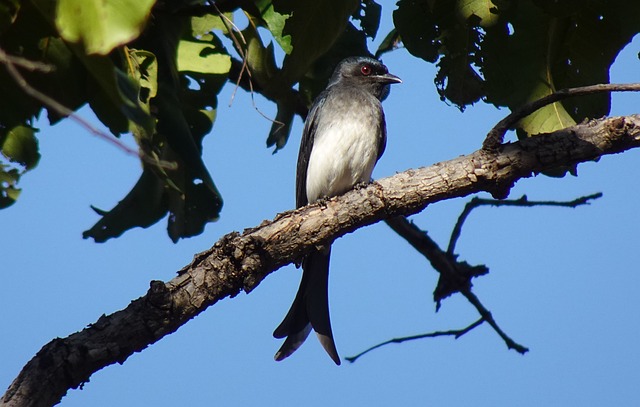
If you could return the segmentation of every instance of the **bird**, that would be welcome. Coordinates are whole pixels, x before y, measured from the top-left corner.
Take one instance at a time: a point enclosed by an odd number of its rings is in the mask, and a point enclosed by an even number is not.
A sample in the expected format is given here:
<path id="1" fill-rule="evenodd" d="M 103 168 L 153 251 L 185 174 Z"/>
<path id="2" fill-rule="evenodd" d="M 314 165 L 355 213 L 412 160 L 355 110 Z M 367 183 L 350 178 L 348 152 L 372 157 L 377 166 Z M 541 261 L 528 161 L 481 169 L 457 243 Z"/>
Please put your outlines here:
<path id="1" fill-rule="evenodd" d="M 373 57 L 357 56 L 344 59 L 336 67 L 325 90 L 314 100 L 304 124 L 296 171 L 296 208 L 343 194 L 359 184 L 370 182 L 373 169 L 386 148 L 386 123 L 381 103 L 389 93 L 391 84 L 402 83 L 400 78 L 390 73 L 385 65 Z M 273 334 L 277 339 L 287 338 L 273 358 L 279 362 L 295 352 L 307 338 L 313 328 L 321 344 L 336 365 L 341 364 L 334 340 L 330 321 L 328 297 L 328 285 L 331 242 L 311 250 L 302 260 L 302 277 L 298 291 L 288 312 Z"/>

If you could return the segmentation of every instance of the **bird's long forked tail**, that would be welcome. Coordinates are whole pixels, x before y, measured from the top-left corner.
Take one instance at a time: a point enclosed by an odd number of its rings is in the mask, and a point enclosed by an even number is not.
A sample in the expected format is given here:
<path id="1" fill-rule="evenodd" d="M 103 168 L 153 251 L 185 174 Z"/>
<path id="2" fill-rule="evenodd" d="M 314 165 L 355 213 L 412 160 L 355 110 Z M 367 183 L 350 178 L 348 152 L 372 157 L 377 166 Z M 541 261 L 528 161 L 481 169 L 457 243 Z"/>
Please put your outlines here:
<path id="1" fill-rule="evenodd" d="M 328 283 L 330 252 L 330 247 L 324 250 L 317 250 L 307 255 L 303 261 L 303 276 L 297 293 L 293 303 L 283 321 L 275 330 L 273 334 L 275 338 L 287 338 L 274 357 L 276 361 L 281 361 L 295 352 L 304 343 L 312 328 L 316 333 L 322 346 L 336 364 L 340 365 L 340 359 L 334 342 L 330 320 L 328 300 Z"/>

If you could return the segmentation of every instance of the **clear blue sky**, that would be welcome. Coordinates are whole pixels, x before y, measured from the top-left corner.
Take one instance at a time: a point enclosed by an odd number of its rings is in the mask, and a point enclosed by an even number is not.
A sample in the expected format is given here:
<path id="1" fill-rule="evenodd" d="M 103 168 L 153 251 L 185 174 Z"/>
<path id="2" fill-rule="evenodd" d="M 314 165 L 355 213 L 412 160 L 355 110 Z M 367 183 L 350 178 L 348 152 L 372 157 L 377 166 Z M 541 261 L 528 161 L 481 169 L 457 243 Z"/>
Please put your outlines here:
<path id="1" fill-rule="evenodd" d="M 330 405 L 567 406 L 640 406 L 640 349 L 636 343 L 640 335 L 637 212 L 640 150 L 581 165 L 578 178 L 553 179 L 542 176 L 520 181 L 512 191 L 512 199 L 526 193 L 531 199 L 567 199 L 602 191 L 605 197 L 588 206 L 577 208 L 480 208 L 467 221 L 457 250 L 463 260 L 489 265 L 490 275 L 475 280 L 475 291 L 507 333 L 532 350 L 525 357 L 509 350 L 489 326 L 482 326 L 461 339 L 437 338 L 384 347 L 353 363 L 336 367 L 324 353 L 314 336 L 287 361 L 275 363 L 272 356 L 281 344 L 270 335 L 288 309 L 299 283 L 300 271 L 290 265 L 271 275 L 251 293 L 218 303 L 168 337 L 119 365 L 110 366 L 93 375 L 83 390 L 70 391 L 62 406 L 243 406 Z M 0 388 L 5 389 L 28 360 L 50 339 L 69 335 L 146 293 L 150 279 L 168 280 L 198 252 L 208 248 L 225 233 L 254 225 L 294 206 L 294 172 L 302 121 L 295 122 L 289 144 L 274 156 L 264 146 L 270 124 L 255 111 L 247 94 L 239 92 L 230 108 L 230 85 L 221 93 L 218 120 L 205 142 L 204 158 L 226 201 L 222 217 L 200 236 L 173 244 L 165 233 L 166 221 L 145 230 L 137 229 L 101 245 L 82 239 L 81 233 L 99 219 L 88 205 L 110 210 L 129 190 L 141 173 L 139 162 L 69 122 L 43 128 L 39 136 L 42 158 L 38 168 L 23 178 L 23 193 L 16 205 L 0 212 L 3 288 L 0 297 Z M 479 317 L 460 295 L 446 300 L 436 315 L 431 296 L 438 277 L 425 260 L 382 223 L 338 239 L 332 254 L 330 300 L 335 336 L 340 356 L 349 356 L 388 338 L 467 326 Z M 507 113 L 481 103 L 463 113 L 439 101 L 433 84 L 434 68 L 399 50 L 383 58 L 391 71 L 403 79 L 385 102 L 389 137 L 386 151 L 373 174 L 376 179 L 476 151 L 490 127 Z M 444 246 L 466 198 L 434 204 L 412 219 Z M 613 82 L 638 82 L 640 41 L 636 39 L 617 60 L 611 75 Z M 636 113 L 640 95 L 615 95 L 612 115 Z M 258 97 L 257 106 L 268 115 L 274 116 L 274 106 Z M 393 2 L 384 2 L 384 27 L 388 27 Z"/>

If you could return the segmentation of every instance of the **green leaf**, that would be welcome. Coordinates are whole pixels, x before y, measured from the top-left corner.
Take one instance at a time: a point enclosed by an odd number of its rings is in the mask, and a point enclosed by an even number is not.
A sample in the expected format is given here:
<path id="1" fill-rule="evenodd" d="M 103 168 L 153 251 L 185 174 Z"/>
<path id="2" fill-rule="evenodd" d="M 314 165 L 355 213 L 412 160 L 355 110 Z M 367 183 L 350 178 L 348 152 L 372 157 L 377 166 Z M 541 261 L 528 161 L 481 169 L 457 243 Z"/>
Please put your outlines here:
<path id="1" fill-rule="evenodd" d="M 54 66 L 53 71 L 47 74 L 43 81 L 43 85 L 42 90 L 62 105 L 72 110 L 76 110 L 87 101 L 87 71 L 81 62 L 69 48 L 65 42 L 59 38 L 48 38 L 40 43 L 40 47 L 42 50 L 43 61 Z M 47 107 L 48 116 L 50 124 L 54 124 L 66 117 L 62 115 L 56 110 Z"/>
<path id="2" fill-rule="evenodd" d="M 398 3 L 398 8 L 394 13 L 394 21 L 402 42 L 412 54 L 432 63 L 437 61 L 439 67 L 435 80 L 438 91 L 443 100 L 447 99 L 455 104 L 462 110 L 466 105 L 474 103 L 483 96 L 482 79 L 476 70 L 481 62 L 477 55 L 482 35 L 479 29 L 480 18 L 474 14 L 472 6 L 475 2 L 461 0 L 457 2 L 440 0 L 403 0 Z M 488 0 L 484 3 L 493 4 Z"/>
<path id="3" fill-rule="evenodd" d="M 207 66 L 212 59 L 219 58 L 225 51 L 217 37 L 208 33 L 207 23 L 203 20 L 196 29 L 201 34 L 194 34 L 193 18 L 159 14 L 144 36 L 130 44 L 136 49 L 125 49 L 129 76 L 134 86 L 118 84 L 118 93 L 123 92 L 126 99 L 140 99 L 143 108 L 150 108 L 156 121 L 153 134 L 139 134 L 139 130 L 132 129 L 140 147 L 152 158 L 176 164 L 174 168 L 164 168 L 143 162 L 144 170 L 138 182 L 126 197 L 109 211 L 96 211 L 102 218 L 82 236 L 101 242 L 117 236 L 134 227 L 147 227 L 168 215 L 168 234 L 173 241 L 200 233 L 207 223 L 218 218 L 223 204 L 222 198 L 202 160 L 202 138 L 211 131 L 216 112 L 217 96 L 227 79 L 228 66 Z M 111 90 L 110 79 L 101 85 Z M 177 59 L 179 58 L 183 72 L 178 72 Z"/>
<path id="4" fill-rule="evenodd" d="M 291 101 L 287 99 L 284 99 L 277 102 L 277 113 L 266 142 L 267 148 L 275 146 L 273 153 L 275 154 L 278 150 L 282 149 L 286 143 L 290 134 L 291 127 L 295 114 L 294 105 L 295 101 Z"/>
<path id="5" fill-rule="evenodd" d="M 373 0 L 363 0 L 358 11 L 354 14 L 354 18 L 360 21 L 360 25 L 367 36 L 373 39 L 376 36 L 380 23 L 382 8 L 380 5 Z"/>
<path id="6" fill-rule="evenodd" d="M 182 237 L 192 236 L 201 232 L 206 223 L 217 219 L 223 204 L 222 198 L 201 158 L 202 149 L 201 141 L 204 134 L 195 134 L 192 130 L 179 97 L 169 88 L 165 89 L 161 87 L 159 95 L 156 99 L 155 105 L 158 110 L 158 123 L 157 130 L 160 135 L 166 137 L 170 151 L 170 158 L 178 163 L 178 170 L 167 173 L 173 183 L 178 186 L 181 192 L 169 191 L 169 209 L 172 215 L 169 219 L 169 235 L 175 241 Z"/>
<path id="7" fill-rule="evenodd" d="M 93 208 L 102 217 L 93 227 L 83 232 L 83 239 L 92 238 L 100 244 L 111 238 L 117 237 L 129 229 L 136 227 L 149 227 L 165 216 L 168 210 L 168 203 L 165 196 L 165 183 L 149 168 L 145 168 L 140 178 L 136 184 L 123 200 L 118 203 L 111 211 L 104 211 Z"/>
<path id="8" fill-rule="evenodd" d="M 640 31 L 640 2 L 635 1 L 613 0 L 605 2 L 593 0 L 556 2 L 548 0 L 536 0 L 536 4 L 549 14 L 553 15 L 557 24 L 557 30 L 561 33 L 557 56 L 553 67 L 555 82 L 558 89 L 601 83 L 609 83 L 609 71 L 618 54 Z M 609 114 L 610 94 L 598 94 L 584 97 L 568 99 L 562 103 L 577 122 L 587 118 L 597 118 Z"/>
<path id="9" fill-rule="evenodd" d="M 589 85 L 609 82 L 609 70 L 618 53 L 640 30 L 640 3 L 617 0 L 605 2 L 595 0 L 558 2 L 551 0 L 526 0 L 500 10 L 500 24 L 487 29 L 480 55 L 484 63 L 483 70 L 487 100 L 492 103 L 513 109 L 563 88 Z M 608 114 L 610 99 L 608 93 L 566 100 L 545 107 L 521 121 L 519 127 L 529 135 L 556 130 L 576 122 Z"/>
<path id="10" fill-rule="evenodd" d="M 9 54 L 40 63 L 44 63 L 56 65 L 57 61 L 48 60 L 47 49 L 50 41 L 56 33 L 45 13 L 41 8 L 35 6 L 38 0 L 20 1 L 20 9 L 10 29 L 0 35 L 2 44 L 2 49 Z M 0 69 L 0 120 L 0 127 L 11 128 L 18 124 L 25 124 L 31 122 L 34 118 L 39 116 L 43 107 L 42 103 L 28 95 L 24 91 L 8 73 L 5 69 Z M 52 78 L 57 75 L 58 66 L 54 72 L 45 73 L 18 68 L 21 74 L 30 86 L 52 96 L 60 96 L 52 89 L 61 87 L 61 81 Z M 69 83 L 69 94 L 74 93 L 75 83 Z M 0 4 L 8 5 L 14 2 L 11 0 L 0 0 Z M 76 77 L 77 83 L 82 83 L 82 75 Z M 59 68 L 64 69 L 63 64 Z M 50 114 L 50 118 L 55 119 Z"/>
<path id="11" fill-rule="evenodd" d="M 359 0 L 335 0 L 313 1 L 275 0 L 273 4 L 277 12 L 290 15 L 285 24 L 283 34 L 291 36 L 292 51 L 284 58 L 281 79 L 285 84 L 292 84 L 299 81 L 316 59 L 329 50 L 337 39 L 341 36 L 347 26 L 350 17 L 358 7 Z"/>
<path id="12" fill-rule="evenodd" d="M 183 105 L 178 103 L 164 86 L 159 86 L 159 94 L 154 101 L 158 109 L 158 134 L 154 135 L 155 146 L 161 159 L 179 163 L 174 170 L 166 170 L 145 165 L 141 177 L 127 196 L 109 211 L 95 210 L 102 218 L 92 227 L 83 233 L 83 238 L 92 238 L 97 242 L 102 242 L 115 237 L 134 227 L 147 227 L 159 221 L 169 212 L 169 221 L 168 232 L 173 241 L 201 233 L 206 223 L 218 217 L 222 204 L 222 200 L 201 159 L 199 148 L 193 135 L 196 131 L 203 132 L 195 135 L 200 137 L 209 132 L 215 115 L 215 111 L 205 110 L 198 112 L 198 118 L 191 117 L 187 112 L 194 112 L 188 108 L 192 106 L 191 102 L 205 102 L 196 98 L 190 99 Z M 216 86 L 203 79 L 203 92 L 210 93 L 206 103 L 213 104 L 210 99 L 214 99 L 217 91 L 211 91 Z M 184 116 L 183 109 L 188 109 Z"/>
<path id="13" fill-rule="evenodd" d="M 224 34 L 228 34 L 227 26 L 226 23 L 230 25 L 233 20 L 233 13 L 223 13 L 224 19 L 229 20 L 225 23 L 222 16 L 211 14 L 207 14 L 203 16 L 191 17 L 191 28 L 193 37 L 198 38 L 203 35 L 211 33 L 214 30 L 221 30 Z"/>
<path id="14" fill-rule="evenodd" d="M 0 133 L 0 145 L 1 149 L 0 162 L 0 210 L 14 204 L 21 192 L 17 185 L 23 173 L 34 168 L 37 164 L 40 158 L 40 154 L 38 150 L 38 142 L 35 136 L 36 129 L 25 125 L 19 125 Z M 14 164 L 4 164 L 2 157 L 4 157 Z M 24 168 L 18 168 L 19 165 Z"/>
<path id="15" fill-rule="evenodd" d="M 252 80 L 255 80 L 258 84 L 264 88 L 269 87 L 277 73 L 278 69 L 276 65 L 273 42 L 266 47 L 263 44 L 255 25 L 250 24 L 241 32 L 246 42 L 246 60 L 252 75 Z"/>
<path id="16" fill-rule="evenodd" d="M 114 69 L 116 80 L 117 89 L 120 96 L 121 104 L 120 109 L 131 122 L 140 127 L 149 135 L 153 133 L 155 125 L 155 120 L 150 114 L 148 109 L 140 100 L 140 88 L 137 82 L 132 78 L 122 71 L 118 69 Z"/>
<path id="17" fill-rule="evenodd" d="M 438 39 L 440 33 L 437 28 L 435 17 L 431 10 L 428 0 L 401 0 L 397 3 L 398 7 L 393 13 L 393 19 L 396 30 L 407 50 L 413 55 L 423 59 L 428 62 L 434 63 L 439 58 L 439 49 L 441 45 Z"/>
<path id="18" fill-rule="evenodd" d="M 204 41 L 188 40 L 183 40 L 179 42 L 178 49 L 178 59 L 177 57 L 178 70 L 182 72 L 193 72 L 207 74 L 227 74 L 231 66 L 231 60 L 228 54 L 221 52 L 220 48 L 215 46 L 212 40 L 213 36 L 205 35 L 203 37 Z"/>
<path id="19" fill-rule="evenodd" d="M 116 67 L 109 57 L 96 55 L 86 55 L 76 46 L 71 46 L 73 50 L 88 71 L 90 79 L 89 84 L 91 91 L 88 91 L 89 104 L 102 122 L 109 127 L 110 131 L 117 135 L 130 130 L 130 121 L 141 127 L 150 135 L 153 131 L 155 122 L 139 98 L 140 93 L 138 83 L 124 72 Z"/>
<path id="20" fill-rule="evenodd" d="M 20 172 L 16 169 L 4 164 L 0 163 L 0 209 L 3 209 L 12 205 L 19 197 L 21 190 L 16 186 L 20 178 Z"/>
<path id="21" fill-rule="evenodd" d="M 30 170 L 36 166 L 40 158 L 40 154 L 38 150 L 38 142 L 35 136 L 35 129 L 28 126 L 20 125 L 6 131 L 0 137 L 2 142 L 1 147 L 2 154 L 8 159 L 25 167 L 26 170 Z"/>
<path id="22" fill-rule="evenodd" d="M 291 35 L 284 35 L 284 29 L 287 19 L 291 17 L 291 14 L 277 12 L 274 8 L 273 2 L 270 0 L 256 0 L 255 4 L 260 13 L 260 16 L 273 36 L 276 41 L 281 47 L 286 54 L 290 54 L 293 49 Z"/>
<path id="23" fill-rule="evenodd" d="M 577 124 L 576 122 L 567 111 L 562 103 L 556 102 L 540 109 L 519 121 L 518 127 L 522 129 L 529 135 L 534 135 L 542 133 L 548 133 Z M 555 91 L 549 84 L 554 82 L 539 81 L 529 89 L 529 93 L 527 97 L 527 102 L 536 100 L 548 95 Z M 542 78 L 549 77 L 550 72 L 544 68 L 538 75 Z"/>
<path id="24" fill-rule="evenodd" d="M 481 52 L 483 58 L 486 62 L 483 68 L 488 101 L 495 104 L 509 107 L 514 109 L 552 93 L 557 89 L 556 81 L 558 72 L 555 68 L 559 50 L 563 39 L 563 30 L 559 29 L 557 20 L 553 18 L 529 1 L 519 3 L 518 10 L 504 13 L 514 28 L 512 35 L 504 25 L 488 28 Z M 519 126 L 528 135 L 554 131 L 576 123 L 562 103 L 557 102 L 541 109 L 520 121 Z"/>
<path id="25" fill-rule="evenodd" d="M 144 105 L 148 106 L 150 100 L 156 96 L 158 89 L 158 65 L 156 57 L 152 52 L 146 50 L 128 49 L 128 55 L 131 61 L 131 70 L 130 74 L 137 83 L 141 91 L 139 99 Z"/>
<path id="26" fill-rule="evenodd" d="M 380 58 L 382 54 L 395 50 L 398 46 L 399 41 L 400 43 L 400 37 L 397 30 L 394 27 L 387 35 L 380 44 L 378 48 L 375 53 L 375 57 Z"/>
<path id="27" fill-rule="evenodd" d="M 143 29 L 155 0 L 58 0 L 57 4 L 55 24 L 60 34 L 67 42 L 82 43 L 87 53 L 105 55 L 111 52 L 115 47 L 125 44 L 138 37 Z"/>
<path id="28" fill-rule="evenodd" d="M 494 3 L 490 0 L 458 0 L 456 9 L 460 18 L 464 21 L 466 21 L 475 16 L 478 20 L 477 24 L 482 27 L 486 28 L 497 24 L 499 20 L 498 9 Z"/>

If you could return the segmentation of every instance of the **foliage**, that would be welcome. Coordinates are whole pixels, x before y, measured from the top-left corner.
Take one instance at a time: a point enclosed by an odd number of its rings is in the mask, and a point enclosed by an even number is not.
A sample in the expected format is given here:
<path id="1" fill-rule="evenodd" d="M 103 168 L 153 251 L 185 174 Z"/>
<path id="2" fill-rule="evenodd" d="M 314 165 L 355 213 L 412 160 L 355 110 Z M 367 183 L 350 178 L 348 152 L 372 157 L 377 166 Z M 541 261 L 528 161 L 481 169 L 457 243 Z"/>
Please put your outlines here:
<path id="1" fill-rule="evenodd" d="M 12 64 L 28 84 L 73 112 L 87 103 L 105 127 L 116 137 L 130 132 L 138 143 L 143 171 L 134 188 L 111 211 L 96 210 L 102 218 L 83 235 L 102 242 L 136 226 L 147 227 L 168 215 L 168 233 L 173 241 L 200 233 L 208 222 L 219 217 L 223 200 L 201 158 L 203 137 L 211 132 L 216 115 L 217 95 L 228 80 L 259 92 L 276 104 L 278 111 L 266 143 L 276 151 L 286 144 L 294 114 L 305 115 L 307 106 L 323 88 L 336 62 L 349 55 L 370 54 L 366 38 L 376 38 L 383 8 L 373 0 L 271 0 L 199 0 L 1 0 L 0 5 L 0 49 L 6 53 L 0 73 L 0 143 L 3 158 L 0 162 L 0 207 L 8 207 L 19 197 L 19 177 L 36 166 L 39 156 L 34 120 L 45 110 L 52 125 L 70 113 L 31 96 L 8 69 Z M 617 0 L 553 1 L 549 0 L 399 0 L 393 13 L 394 28 L 386 35 L 375 55 L 393 51 L 403 44 L 412 55 L 439 67 L 434 81 L 441 98 L 463 109 L 479 100 L 512 109 L 562 88 L 608 82 L 610 67 L 619 51 L 640 31 L 640 3 Z M 549 105 L 519 122 L 520 137 L 556 130 L 582 120 L 608 114 L 610 98 L 603 94 Z M 240 13 L 247 17 L 245 27 L 239 28 L 231 20 Z M 54 69 L 34 69 L 23 61 L 43 64 Z M 284 57 L 277 62 L 275 46 L 281 47 Z"/>

